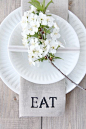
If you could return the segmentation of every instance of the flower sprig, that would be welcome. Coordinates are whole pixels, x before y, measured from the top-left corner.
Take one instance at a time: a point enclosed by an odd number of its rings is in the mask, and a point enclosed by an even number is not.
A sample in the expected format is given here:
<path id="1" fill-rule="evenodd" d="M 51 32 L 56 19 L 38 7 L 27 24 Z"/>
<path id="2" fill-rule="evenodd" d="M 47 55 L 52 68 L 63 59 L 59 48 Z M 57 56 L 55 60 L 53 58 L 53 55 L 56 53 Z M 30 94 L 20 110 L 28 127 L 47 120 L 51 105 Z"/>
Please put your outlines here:
<path id="1" fill-rule="evenodd" d="M 39 1 L 35 0 L 32 0 L 28 3 L 32 4 L 30 10 L 24 13 L 24 16 L 22 18 L 22 24 L 21 22 L 23 33 L 22 31 L 23 40 L 23 44 L 28 47 L 28 57 L 30 64 L 36 65 L 34 64 L 39 64 L 39 62 L 43 62 L 44 60 L 48 60 L 49 57 L 51 59 L 49 60 L 61 59 L 60 57 L 56 57 L 55 55 L 58 48 L 60 47 L 64 47 L 60 41 L 58 39 L 60 38 L 60 34 L 59 33 L 60 29 L 55 21 L 55 20 L 48 10 L 47 9 L 51 2 L 52 3 L 54 2 L 51 0 L 45 7 L 45 0 L 41 3 Z"/>

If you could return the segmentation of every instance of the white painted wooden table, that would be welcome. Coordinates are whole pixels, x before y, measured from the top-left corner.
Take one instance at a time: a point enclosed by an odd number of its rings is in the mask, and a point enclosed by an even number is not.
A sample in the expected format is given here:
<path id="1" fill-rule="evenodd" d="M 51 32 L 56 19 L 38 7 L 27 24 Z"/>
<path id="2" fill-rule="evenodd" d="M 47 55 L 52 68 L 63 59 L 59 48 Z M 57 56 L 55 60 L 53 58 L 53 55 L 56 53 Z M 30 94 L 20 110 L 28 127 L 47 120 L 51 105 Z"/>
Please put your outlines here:
<path id="1" fill-rule="evenodd" d="M 43 118 L 41 122 L 41 118 L 19 118 L 18 109 L 19 111 L 18 103 L 19 105 L 19 96 L 8 88 L 3 82 L 0 78 L 0 129 L 42 129 L 40 128 L 45 129 L 86 129 L 86 92 L 76 88 L 71 92 L 68 95 L 67 93 L 67 98 L 66 109 L 65 113 L 63 117 L 53 118 Z M 80 18 L 84 25 L 86 26 L 86 0 L 69 0 L 69 9 Z M 6 16 L 12 11 L 17 8 L 20 7 L 21 1 L 22 0 L 0 0 L 0 24 Z M 80 85 L 81 85 L 86 88 L 86 78 L 85 76 Z"/>

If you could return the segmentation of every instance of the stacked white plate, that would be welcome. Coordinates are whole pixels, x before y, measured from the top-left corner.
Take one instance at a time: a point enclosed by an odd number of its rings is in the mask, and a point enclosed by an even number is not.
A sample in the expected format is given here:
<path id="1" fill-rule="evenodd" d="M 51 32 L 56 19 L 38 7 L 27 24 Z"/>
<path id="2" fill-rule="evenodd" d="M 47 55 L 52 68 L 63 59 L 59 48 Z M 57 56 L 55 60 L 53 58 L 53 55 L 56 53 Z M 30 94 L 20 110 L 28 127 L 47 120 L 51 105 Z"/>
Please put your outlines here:
<path id="1" fill-rule="evenodd" d="M 18 8 L 10 14 L 9 15 L 2 23 L 0 29 L 0 75 L 2 79 L 7 86 L 14 91 L 14 92 L 19 93 L 19 83 L 21 74 L 18 70 L 18 73 L 14 68 L 9 58 L 8 49 L 9 39 L 15 27 L 21 20 L 21 8 Z M 86 33 L 84 25 L 81 22 L 73 13 L 69 12 L 69 22 L 70 24 L 74 29 L 77 35 L 79 40 L 80 50 L 80 56 L 79 53 L 78 53 L 76 62 L 72 68 L 67 75 L 68 75 L 69 79 L 70 78 L 77 83 L 81 83 L 80 82 L 83 78 L 85 74 L 86 70 L 86 66 L 85 62 L 86 52 L 85 50 L 86 46 Z M 74 90 L 75 85 L 70 82 L 67 79 L 66 81 L 66 93 L 70 92 L 73 88 Z M 37 83 L 36 80 L 38 80 L 34 78 L 35 81 L 32 80 L 28 80 Z M 49 83 L 57 82 L 55 80 L 50 82 Z M 29 72 L 29 76 L 31 77 L 32 76 Z M 46 80 L 45 83 L 43 84 L 46 84 Z M 79 60 L 78 58 L 79 56 Z M 74 55 L 73 56 L 74 58 Z M 73 61 L 72 62 L 73 64 Z M 39 81 L 39 78 L 38 79 Z"/>
<path id="2" fill-rule="evenodd" d="M 22 77 L 31 82 L 39 84 L 49 84 L 57 82 L 63 79 L 64 77 L 60 72 L 53 67 L 49 61 L 45 61 L 41 62 L 40 63 L 39 67 L 33 66 L 30 65 L 28 59 L 28 52 L 18 52 L 9 51 L 9 56 L 13 66 L 15 69 Z M 57 51 L 56 57 L 57 56 L 63 59 L 58 59 L 54 61 L 54 63 L 61 71 L 67 75 L 69 75 L 76 65 L 78 60 L 80 51 L 79 50 L 80 47 L 78 38 L 74 30 L 68 22 L 63 19 L 62 18 L 55 15 L 53 15 L 54 18 L 60 28 L 60 32 L 61 38 L 59 40 L 63 43 L 66 49 L 70 47 L 71 48 L 78 48 L 78 51 L 71 51 L 73 52 L 63 51 L 65 52 Z M 19 23 L 15 28 L 12 33 L 10 37 L 9 43 L 9 47 L 12 46 L 13 48 L 14 44 L 16 46 L 22 46 L 23 48 L 22 39 L 21 33 L 22 33 L 21 23 Z M 61 49 L 64 50 L 64 49 L 65 48 Z"/>

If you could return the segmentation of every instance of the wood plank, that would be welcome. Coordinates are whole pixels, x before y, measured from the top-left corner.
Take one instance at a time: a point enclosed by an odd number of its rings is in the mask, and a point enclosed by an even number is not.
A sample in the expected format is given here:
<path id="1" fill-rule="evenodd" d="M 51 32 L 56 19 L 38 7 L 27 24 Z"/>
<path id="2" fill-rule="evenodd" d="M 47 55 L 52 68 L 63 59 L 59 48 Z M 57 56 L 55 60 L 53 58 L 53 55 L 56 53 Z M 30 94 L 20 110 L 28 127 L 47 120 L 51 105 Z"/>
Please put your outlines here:
<path id="1" fill-rule="evenodd" d="M 0 129 L 41 129 L 40 124 L 39 126 L 39 121 L 34 121 L 37 119 L 35 118 L 22 118 L 24 119 L 20 118 L 20 120 L 17 116 L 17 118 L 11 118 L 7 119 L 9 118 L 4 118 L 0 119 Z"/>
<path id="2" fill-rule="evenodd" d="M 3 21 L 6 16 L 8 16 L 9 12 L 10 13 L 17 8 L 20 7 L 21 1 L 22 0 L 0 0 L 0 23 Z"/>
<path id="3" fill-rule="evenodd" d="M 19 96 L 8 88 L 2 81 L 0 78 L 0 129 L 40 129 L 41 127 L 41 118 L 37 118 L 33 117 L 35 118 L 31 117 L 33 118 L 28 117 L 30 118 L 19 118 Z M 21 3 L 21 0 L 0 0 L 0 23 L 2 22 L 7 15 L 15 9 L 19 7 L 20 7 Z"/>
<path id="4" fill-rule="evenodd" d="M 69 0 L 69 9 L 82 21 L 86 28 L 86 0 Z"/>
<path id="5" fill-rule="evenodd" d="M 86 103 L 86 92 L 81 90 L 78 88 L 75 89 L 71 92 L 68 94 L 67 95 L 66 110 L 65 114 L 64 115 L 64 116 L 56 118 L 43 118 L 43 129 L 58 129 L 56 128 L 61 129 L 85 129 L 86 127 L 86 109 L 85 111 Z M 86 26 L 86 0 L 69 0 L 69 8 L 72 12 L 78 16 L 85 26 Z M 86 75 L 85 78 L 83 80 L 80 84 L 82 86 L 86 88 Z"/>

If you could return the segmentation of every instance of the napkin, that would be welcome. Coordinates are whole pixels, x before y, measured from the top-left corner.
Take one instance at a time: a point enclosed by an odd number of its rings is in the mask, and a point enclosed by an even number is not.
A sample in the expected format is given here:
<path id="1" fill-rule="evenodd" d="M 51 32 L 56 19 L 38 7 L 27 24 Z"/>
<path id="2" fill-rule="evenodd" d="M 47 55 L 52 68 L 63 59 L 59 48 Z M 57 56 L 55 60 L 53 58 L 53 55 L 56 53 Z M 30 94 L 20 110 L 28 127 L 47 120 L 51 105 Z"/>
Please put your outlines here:
<path id="1" fill-rule="evenodd" d="M 63 80 L 59 82 L 52 84 L 43 85 L 37 84 L 27 81 L 21 77 L 20 80 L 20 88 L 19 103 L 19 107 L 20 117 L 25 116 L 25 117 L 28 116 L 36 116 L 34 117 L 43 116 L 49 116 L 47 117 L 54 116 L 58 116 L 63 115 L 63 114 L 65 110 L 65 104 L 66 100 L 64 99 L 66 99 L 65 94 L 65 80 Z"/>
<path id="2" fill-rule="evenodd" d="M 42 85 L 38 84 L 35 84 L 24 79 L 25 78 L 20 77 L 20 86 L 19 103 L 19 116 L 21 117 L 38 116 L 48 116 L 46 117 L 55 116 L 59 116 L 64 114 L 65 108 L 66 98 L 65 96 L 66 92 L 66 88 L 65 79 L 62 80 L 62 81 L 51 84 Z M 49 9 L 51 13 L 58 15 L 62 17 L 66 20 L 67 20 L 68 10 L 68 0 L 53 0 L 54 4 L 51 4 L 48 9 Z M 23 15 L 25 11 L 29 10 L 30 3 L 29 5 L 28 0 L 21 0 L 22 11 L 22 15 Z M 46 0 L 46 4 L 47 3 L 51 0 Z M 38 0 L 41 2 L 42 2 L 42 0 Z M 51 67 L 53 67 L 52 65 Z"/>

